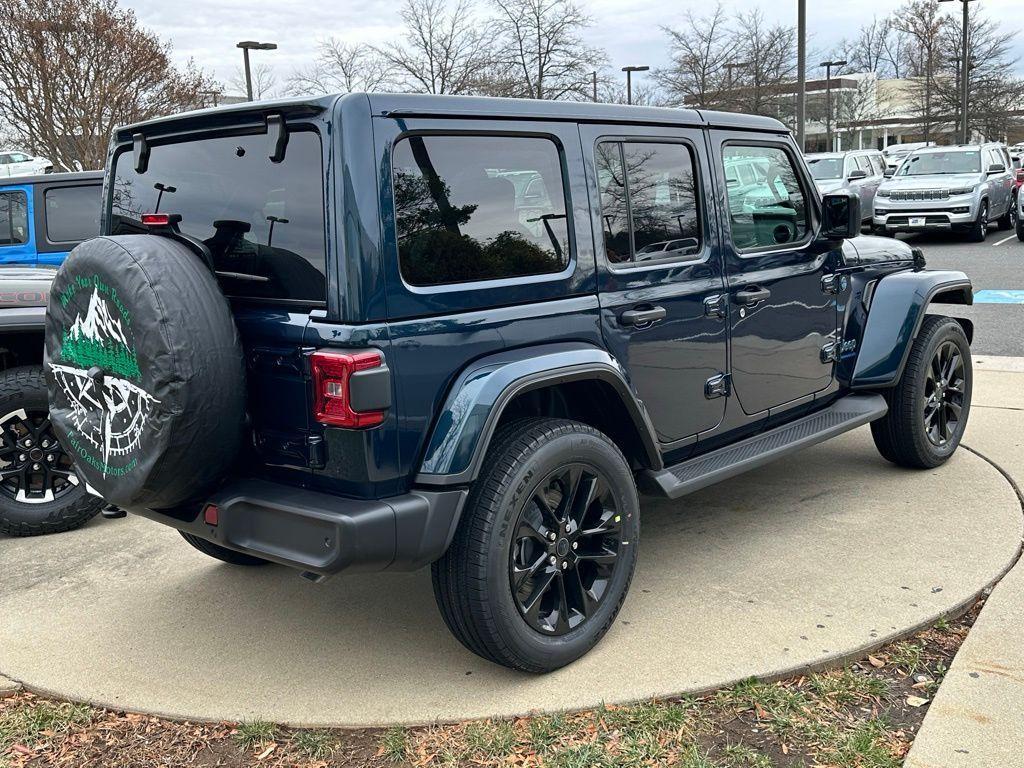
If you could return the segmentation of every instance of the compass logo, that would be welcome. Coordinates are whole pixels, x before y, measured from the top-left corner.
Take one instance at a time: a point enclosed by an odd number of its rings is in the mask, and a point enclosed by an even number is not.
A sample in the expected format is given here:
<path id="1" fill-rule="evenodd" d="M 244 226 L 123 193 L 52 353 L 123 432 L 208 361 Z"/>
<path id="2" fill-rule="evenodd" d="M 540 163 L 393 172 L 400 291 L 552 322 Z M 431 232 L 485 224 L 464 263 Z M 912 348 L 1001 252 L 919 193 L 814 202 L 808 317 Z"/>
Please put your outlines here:
<path id="1" fill-rule="evenodd" d="M 137 466 L 137 457 L 132 455 L 138 450 L 144 429 L 153 407 L 160 402 L 139 386 L 140 373 L 136 352 L 131 340 L 131 315 L 119 298 L 116 291 L 95 275 L 91 278 L 77 277 L 58 297 L 65 308 L 79 292 L 90 291 L 88 306 L 84 316 L 79 312 L 71 326 L 62 333 L 59 361 L 50 363 L 50 368 L 61 391 L 67 399 L 71 409 L 70 421 L 76 429 L 67 436 L 78 457 L 102 472 L 103 477 L 125 475 Z"/>

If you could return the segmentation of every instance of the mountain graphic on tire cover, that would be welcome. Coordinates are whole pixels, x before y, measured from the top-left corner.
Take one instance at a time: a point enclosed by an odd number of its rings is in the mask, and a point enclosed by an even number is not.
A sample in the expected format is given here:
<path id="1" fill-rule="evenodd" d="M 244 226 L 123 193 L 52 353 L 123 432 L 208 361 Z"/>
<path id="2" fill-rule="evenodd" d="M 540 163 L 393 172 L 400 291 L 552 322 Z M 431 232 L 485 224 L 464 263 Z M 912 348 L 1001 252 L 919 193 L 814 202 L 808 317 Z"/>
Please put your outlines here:
<path id="1" fill-rule="evenodd" d="M 82 439 L 100 452 L 102 460 L 94 463 L 105 478 L 111 469 L 111 457 L 124 456 L 138 448 L 151 409 L 159 401 L 132 381 L 140 376 L 136 352 L 130 346 L 121 320 L 116 317 L 99 291 L 98 287 L 94 287 L 85 316 L 79 314 L 61 338 L 60 363 L 49 363 L 55 379 L 71 406 L 71 419 Z M 103 373 L 99 376 L 91 376 L 97 369 Z"/>

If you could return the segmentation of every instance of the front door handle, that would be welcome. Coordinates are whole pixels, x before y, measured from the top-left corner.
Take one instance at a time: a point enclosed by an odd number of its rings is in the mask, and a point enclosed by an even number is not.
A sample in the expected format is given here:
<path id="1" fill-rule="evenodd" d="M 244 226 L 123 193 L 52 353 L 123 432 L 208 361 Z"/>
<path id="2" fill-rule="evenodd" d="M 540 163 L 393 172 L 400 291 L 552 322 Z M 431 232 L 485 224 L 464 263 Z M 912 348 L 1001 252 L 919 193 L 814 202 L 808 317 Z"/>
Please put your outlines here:
<path id="1" fill-rule="evenodd" d="M 737 304 L 749 306 L 765 300 L 769 298 L 772 293 L 767 288 L 759 287 L 755 287 L 737 291 L 734 295 L 734 300 Z"/>
<path id="2" fill-rule="evenodd" d="M 645 326 L 664 319 L 667 315 L 667 311 L 664 307 L 656 306 L 649 306 L 642 308 L 636 308 L 623 312 L 620 316 L 620 324 L 627 326 Z"/>

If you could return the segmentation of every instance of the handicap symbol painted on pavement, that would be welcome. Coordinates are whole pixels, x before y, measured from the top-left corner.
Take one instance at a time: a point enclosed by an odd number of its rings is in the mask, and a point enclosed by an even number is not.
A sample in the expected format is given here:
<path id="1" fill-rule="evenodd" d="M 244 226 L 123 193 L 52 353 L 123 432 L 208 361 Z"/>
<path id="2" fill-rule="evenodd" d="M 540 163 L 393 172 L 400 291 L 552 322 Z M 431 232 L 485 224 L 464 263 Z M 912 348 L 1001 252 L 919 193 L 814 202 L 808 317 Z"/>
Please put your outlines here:
<path id="1" fill-rule="evenodd" d="M 974 293 L 974 303 L 1013 304 L 1024 304 L 1024 290 L 990 290 L 986 289 Z"/>

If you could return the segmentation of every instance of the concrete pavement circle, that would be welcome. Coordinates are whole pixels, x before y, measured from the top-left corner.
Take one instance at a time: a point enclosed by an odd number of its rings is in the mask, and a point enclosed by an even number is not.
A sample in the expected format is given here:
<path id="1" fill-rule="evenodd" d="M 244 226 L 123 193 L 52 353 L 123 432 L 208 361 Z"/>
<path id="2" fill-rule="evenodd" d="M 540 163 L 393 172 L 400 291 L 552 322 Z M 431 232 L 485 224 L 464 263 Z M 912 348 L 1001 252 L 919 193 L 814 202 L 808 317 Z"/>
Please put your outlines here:
<path id="1" fill-rule="evenodd" d="M 1006 480 L 983 459 L 964 450 L 938 471 L 901 471 L 880 459 L 864 429 L 678 502 L 644 502 L 639 566 L 629 597 L 615 626 L 593 652 L 571 667 L 541 678 L 517 674 L 485 662 L 466 651 L 447 633 L 434 605 L 428 573 L 347 575 L 316 586 L 279 567 L 244 569 L 220 564 L 191 549 L 173 531 L 141 519 L 96 521 L 80 531 L 51 537 L 0 540 L 0 671 L 37 691 L 117 708 L 191 719 L 261 719 L 306 726 L 405 724 L 578 708 L 714 688 L 751 676 L 782 675 L 856 654 L 962 606 L 1009 567 L 1017 553 L 1023 523 L 1017 498 Z"/>

